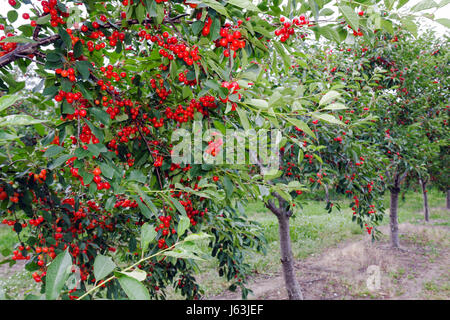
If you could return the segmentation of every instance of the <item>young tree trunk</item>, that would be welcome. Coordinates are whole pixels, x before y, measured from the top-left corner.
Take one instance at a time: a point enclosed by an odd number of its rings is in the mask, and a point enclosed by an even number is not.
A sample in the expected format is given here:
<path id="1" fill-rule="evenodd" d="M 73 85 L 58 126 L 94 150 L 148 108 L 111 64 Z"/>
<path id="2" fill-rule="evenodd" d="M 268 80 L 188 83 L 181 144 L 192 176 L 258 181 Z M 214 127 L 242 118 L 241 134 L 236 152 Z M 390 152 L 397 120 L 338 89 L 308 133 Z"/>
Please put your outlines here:
<path id="1" fill-rule="evenodd" d="M 277 194 L 275 192 L 274 195 L 279 201 L 279 207 L 275 206 L 274 202 L 270 200 L 265 203 L 266 207 L 271 210 L 273 214 L 277 217 L 279 224 L 280 249 L 283 274 L 286 288 L 290 300 L 303 300 L 303 297 L 301 289 L 296 279 L 293 255 L 292 253 L 290 233 L 289 220 L 292 213 L 284 208 L 286 203 L 284 199 Z"/>
<path id="2" fill-rule="evenodd" d="M 301 289 L 296 279 L 293 255 L 292 254 L 290 234 L 289 227 L 289 218 L 286 214 L 282 214 L 277 216 L 279 223 L 280 248 L 281 250 L 281 260 L 284 278 L 286 287 L 288 294 L 289 300 L 303 300 Z"/>
<path id="3" fill-rule="evenodd" d="M 396 186 L 390 189 L 390 224 L 391 242 L 391 246 L 394 248 L 398 248 L 399 246 L 398 221 L 398 199 L 400 191 L 400 190 L 401 189 Z"/>
<path id="4" fill-rule="evenodd" d="M 329 190 L 327 184 L 324 184 L 325 196 L 325 200 L 327 204 L 330 202 L 329 194 Z"/>
<path id="5" fill-rule="evenodd" d="M 449 209 L 450 211 L 450 189 L 448 189 L 446 195 L 446 203 L 447 209 Z"/>
<path id="6" fill-rule="evenodd" d="M 422 189 L 423 198 L 424 210 L 424 217 L 425 221 L 429 222 L 429 209 L 427 193 L 426 189 L 427 181 L 425 180 L 419 179 L 420 184 Z"/>

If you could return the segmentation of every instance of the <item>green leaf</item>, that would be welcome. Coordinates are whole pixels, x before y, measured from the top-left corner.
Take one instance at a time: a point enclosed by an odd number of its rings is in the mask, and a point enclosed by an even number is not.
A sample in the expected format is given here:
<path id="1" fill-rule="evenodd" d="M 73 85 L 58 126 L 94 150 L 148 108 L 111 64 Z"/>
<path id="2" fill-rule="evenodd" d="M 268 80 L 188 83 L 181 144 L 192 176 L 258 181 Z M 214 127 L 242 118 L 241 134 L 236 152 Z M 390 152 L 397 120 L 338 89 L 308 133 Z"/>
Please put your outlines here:
<path id="1" fill-rule="evenodd" d="M 97 144 L 89 144 L 87 149 L 90 153 L 96 157 L 98 157 L 102 152 L 106 152 L 108 151 L 106 147 L 103 144 L 99 143 Z"/>
<path id="2" fill-rule="evenodd" d="M 180 259 L 191 259 L 204 261 L 205 260 L 201 258 L 196 255 L 191 251 L 181 248 L 177 248 L 171 251 L 167 251 L 163 253 L 166 256 L 168 256 Z"/>
<path id="3" fill-rule="evenodd" d="M 171 202 L 181 214 L 187 216 L 187 214 L 185 210 L 184 206 L 182 206 L 180 202 L 176 199 L 172 198 L 169 198 L 169 199 Z"/>
<path id="4" fill-rule="evenodd" d="M 127 295 L 130 300 L 150 300 L 150 295 L 146 287 L 139 281 L 134 278 L 122 273 L 117 273 L 118 280 L 122 288 Z"/>
<path id="5" fill-rule="evenodd" d="M 329 26 L 325 25 L 327 26 L 324 26 L 317 28 L 317 32 L 322 35 L 326 38 L 332 41 L 339 42 L 341 42 L 340 39 L 339 33 L 334 29 Z"/>
<path id="6" fill-rule="evenodd" d="M 315 21 L 317 21 L 319 17 L 319 7 L 317 2 L 313 0 L 308 0 L 308 3 L 311 10 L 314 16 Z"/>
<path id="7" fill-rule="evenodd" d="M 10 43 L 10 42 L 21 43 L 36 43 L 36 41 L 32 39 L 21 36 L 11 36 L 13 37 L 8 37 L 2 40 L 1 42 Z"/>
<path id="8" fill-rule="evenodd" d="M 76 64 L 76 68 L 80 73 L 83 79 L 85 79 L 85 80 L 89 78 L 90 74 L 89 68 L 93 67 L 92 66 L 90 62 L 86 61 L 77 61 Z"/>
<path id="9" fill-rule="evenodd" d="M 401 8 L 403 6 L 410 1 L 408 0 L 399 0 L 399 2 L 397 6 L 397 9 Z"/>
<path id="10" fill-rule="evenodd" d="M 317 119 L 323 120 L 330 123 L 343 125 L 343 123 L 339 120 L 337 119 L 333 116 L 329 114 L 325 114 L 313 113 L 312 116 L 313 117 Z"/>
<path id="11" fill-rule="evenodd" d="M 45 286 L 45 296 L 47 300 L 54 300 L 58 298 L 63 287 L 71 272 L 72 261 L 71 256 L 67 249 L 63 252 L 57 255 L 57 256 L 48 267 L 47 272 Z"/>
<path id="12" fill-rule="evenodd" d="M 219 13 L 226 16 L 226 17 L 230 18 L 230 16 L 228 14 L 228 12 L 223 5 L 218 2 L 214 0 L 200 0 L 200 2 L 205 4 L 207 5 Z M 197 1 L 193 1 L 193 3 L 195 2 Z"/>
<path id="13" fill-rule="evenodd" d="M 320 106 L 326 104 L 330 103 L 331 102 L 339 97 L 340 97 L 340 93 L 336 91 L 332 90 L 328 92 L 321 98 L 321 99 L 319 103 Z"/>
<path id="14" fill-rule="evenodd" d="M 232 181 L 226 176 L 223 179 L 225 191 L 228 198 L 230 198 L 232 194 L 234 189 L 234 185 Z"/>
<path id="15" fill-rule="evenodd" d="M 323 110 L 340 110 L 347 109 L 347 108 L 344 104 L 340 103 L 333 103 L 323 108 Z"/>
<path id="16" fill-rule="evenodd" d="M 32 125 L 34 124 L 46 122 L 46 120 L 41 120 L 35 119 L 31 116 L 27 115 L 9 115 L 4 117 L 0 117 L 0 127 L 9 126 L 23 126 Z"/>
<path id="17" fill-rule="evenodd" d="M 210 238 L 214 237 L 213 236 L 202 232 L 202 233 L 189 234 L 189 235 L 185 237 L 183 241 L 187 242 L 190 241 L 196 241 L 205 239 Z"/>
<path id="18" fill-rule="evenodd" d="M 53 157 L 58 154 L 65 150 L 64 148 L 58 145 L 51 145 L 46 151 L 44 154 L 45 157 Z"/>
<path id="19" fill-rule="evenodd" d="M 82 41 L 77 41 L 74 46 L 73 50 L 74 58 L 79 58 L 83 53 L 83 46 L 81 42 Z"/>
<path id="20" fill-rule="evenodd" d="M 339 8 L 344 17 L 353 30 L 357 31 L 359 27 L 359 17 L 351 7 L 344 5 L 340 6 L 339 7 Z"/>
<path id="21" fill-rule="evenodd" d="M 16 21 L 18 17 L 18 12 L 15 10 L 10 10 L 9 12 L 8 10 L 7 16 L 8 20 L 12 23 Z"/>
<path id="22" fill-rule="evenodd" d="M 191 24 L 191 28 L 194 35 L 198 35 L 204 26 L 204 22 L 200 20 L 199 20 L 197 21 L 196 21 Z M 154 0 L 150 0 L 152 1 Z"/>
<path id="23" fill-rule="evenodd" d="M 133 181 L 137 181 L 143 183 L 145 183 L 147 179 L 147 177 L 139 170 L 134 170 L 132 171 L 131 171 L 129 176 L 128 179 Z"/>
<path id="24" fill-rule="evenodd" d="M 244 103 L 263 109 L 267 109 L 269 107 L 269 103 L 265 100 L 261 99 L 251 99 L 249 100 Z"/>
<path id="25" fill-rule="evenodd" d="M 0 112 L 4 110 L 15 103 L 15 102 L 21 98 L 20 95 L 5 95 L 1 97 L 0 98 Z"/>
<path id="26" fill-rule="evenodd" d="M 58 33 L 68 49 L 71 49 L 72 47 L 72 41 L 70 36 L 67 32 L 66 29 L 60 26 L 58 29 Z"/>
<path id="27" fill-rule="evenodd" d="M 432 0 L 422 0 L 422 1 L 418 3 L 411 8 L 412 11 L 417 12 L 438 7 L 438 4 Z"/>
<path id="28" fill-rule="evenodd" d="M 100 163 L 99 165 L 103 176 L 109 179 L 112 179 L 114 175 L 114 169 L 107 164 L 105 163 Z"/>
<path id="29" fill-rule="evenodd" d="M 50 22 L 51 18 L 51 14 L 46 14 L 46 15 L 39 17 L 36 21 L 36 22 L 38 25 L 42 25 L 47 23 Z"/>
<path id="30" fill-rule="evenodd" d="M 155 240 L 157 233 L 154 228 L 154 227 L 149 224 L 150 223 L 145 223 L 141 228 L 141 246 L 142 252 L 145 252 L 152 241 Z"/>
<path id="31" fill-rule="evenodd" d="M 230 4 L 247 10 L 252 11 L 260 12 L 259 8 L 254 5 L 250 0 L 228 0 L 227 4 Z"/>
<path id="32" fill-rule="evenodd" d="M 293 190 L 297 190 L 303 187 L 303 185 L 298 181 L 290 181 L 288 184 L 288 188 L 292 189 Z"/>
<path id="33" fill-rule="evenodd" d="M 297 161 L 299 165 L 300 165 L 304 158 L 304 154 L 303 150 L 299 149 L 298 154 L 298 156 Z"/>
<path id="34" fill-rule="evenodd" d="M 329 16 L 334 14 L 334 11 L 332 9 L 328 8 L 324 8 L 320 11 L 319 15 L 322 16 Z"/>
<path id="35" fill-rule="evenodd" d="M 393 34 L 394 34 L 394 31 L 393 26 L 391 21 L 385 19 L 381 19 L 381 24 L 382 28 L 388 32 L 388 33 Z"/>
<path id="36" fill-rule="evenodd" d="M 306 133 L 315 139 L 316 139 L 316 136 L 309 127 L 306 123 L 301 120 L 294 118 L 289 118 L 286 118 L 286 120 Z"/>
<path id="37" fill-rule="evenodd" d="M 241 108 L 237 107 L 236 109 L 238 113 L 242 126 L 245 130 L 249 130 L 250 128 L 250 127 L 246 111 Z"/>
<path id="38" fill-rule="evenodd" d="M 415 24 L 413 20 L 409 19 L 402 19 L 401 21 L 403 28 L 404 28 L 410 32 L 414 37 L 417 37 L 417 32 L 418 28 L 416 24 Z"/>
<path id="39" fill-rule="evenodd" d="M 291 62 L 290 58 L 287 54 L 284 48 L 281 44 L 277 42 L 273 42 L 272 44 L 275 48 L 277 53 L 282 57 L 285 70 L 286 74 L 288 72 L 291 64 Z"/>
<path id="40" fill-rule="evenodd" d="M 69 154 L 65 154 L 56 159 L 49 165 L 49 169 L 53 169 L 57 167 L 58 167 L 64 163 L 74 155 Z"/>
<path id="41" fill-rule="evenodd" d="M 147 273 L 143 270 L 137 268 L 132 271 L 126 271 L 116 272 L 122 275 L 125 275 L 135 279 L 140 282 L 144 281 L 147 277 Z"/>
<path id="42" fill-rule="evenodd" d="M 153 214 L 152 212 L 147 205 L 140 200 L 139 197 L 135 196 L 134 197 L 134 198 L 138 205 L 141 212 L 145 217 L 149 219 L 151 218 Z"/>
<path id="43" fill-rule="evenodd" d="M 450 19 L 444 18 L 439 18 L 441 19 L 436 19 L 435 21 L 448 28 L 450 28 Z"/>
<path id="44" fill-rule="evenodd" d="M 116 264 L 113 262 L 112 258 L 107 256 L 101 255 L 100 254 L 96 256 L 94 263 L 94 276 L 97 282 L 98 281 L 103 279 L 108 275 L 116 268 Z"/>
<path id="45" fill-rule="evenodd" d="M 92 124 L 92 122 L 86 119 L 84 119 L 84 120 L 91 130 L 94 135 L 100 140 L 98 141 L 103 141 L 104 137 L 103 131 L 97 127 Z"/>
<path id="46" fill-rule="evenodd" d="M 178 223 L 177 229 L 177 233 L 180 238 L 189 227 L 190 225 L 190 220 L 186 215 L 182 215 Z"/>
<path id="47" fill-rule="evenodd" d="M 93 181 L 94 175 L 88 172 L 84 171 L 84 169 L 80 168 L 79 169 L 79 174 L 83 179 L 84 184 L 87 185 L 91 183 Z"/>
<path id="48" fill-rule="evenodd" d="M 103 124 L 107 126 L 109 126 L 110 122 L 110 115 L 102 109 L 98 108 L 90 108 L 88 109 L 91 114 L 94 115 L 95 119 L 99 121 Z"/>

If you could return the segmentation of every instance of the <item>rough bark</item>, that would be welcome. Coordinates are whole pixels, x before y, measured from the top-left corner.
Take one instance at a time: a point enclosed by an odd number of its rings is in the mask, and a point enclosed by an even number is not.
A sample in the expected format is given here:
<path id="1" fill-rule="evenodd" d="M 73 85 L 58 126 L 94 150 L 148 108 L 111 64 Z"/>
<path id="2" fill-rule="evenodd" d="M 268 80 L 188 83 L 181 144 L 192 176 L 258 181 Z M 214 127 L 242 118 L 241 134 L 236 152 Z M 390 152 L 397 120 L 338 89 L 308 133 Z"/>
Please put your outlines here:
<path id="1" fill-rule="evenodd" d="M 427 193 L 426 189 L 427 181 L 428 180 L 424 180 L 420 179 L 419 180 L 422 190 L 423 197 L 424 213 L 424 217 L 425 221 L 429 222 L 429 207 Z"/>
<path id="2" fill-rule="evenodd" d="M 288 295 L 290 300 L 303 300 L 301 289 L 296 279 L 294 263 L 291 246 L 291 242 L 289 228 L 289 217 L 283 213 L 282 215 L 278 216 L 279 226 L 280 245 L 281 253 L 281 259 L 283 274 Z"/>
<path id="3" fill-rule="evenodd" d="M 391 246 L 394 248 L 398 248 L 399 246 L 398 221 L 398 201 L 400 190 L 401 189 L 396 186 L 390 189 L 390 224 Z"/>
<path id="4" fill-rule="evenodd" d="M 277 197 L 280 202 L 280 206 L 278 207 L 271 201 L 266 202 L 266 207 L 270 209 L 277 217 L 279 224 L 280 250 L 283 275 L 288 296 L 290 300 L 303 300 L 302 292 L 299 284 L 296 278 L 294 262 L 292 251 L 289 224 L 290 212 L 283 208 L 284 201 L 281 197 Z"/>

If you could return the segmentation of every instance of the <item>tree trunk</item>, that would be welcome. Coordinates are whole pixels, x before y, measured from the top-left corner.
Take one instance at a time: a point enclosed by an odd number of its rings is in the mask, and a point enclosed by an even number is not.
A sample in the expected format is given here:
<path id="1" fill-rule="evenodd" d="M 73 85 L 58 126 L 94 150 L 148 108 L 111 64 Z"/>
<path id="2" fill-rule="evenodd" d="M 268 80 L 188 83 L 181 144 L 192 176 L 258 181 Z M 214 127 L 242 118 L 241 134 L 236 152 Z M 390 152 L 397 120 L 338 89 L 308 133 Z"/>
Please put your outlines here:
<path id="1" fill-rule="evenodd" d="M 291 246 L 290 232 L 289 227 L 289 216 L 283 213 L 277 216 L 279 223 L 280 248 L 281 250 L 281 260 L 284 278 L 286 287 L 288 294 L 289 300 L 303 300 L 303 296 L 299 285 L 296 279 L 294 263 Z"/>
<path id="2" fill-rule="evenodd" d="M 447 209 L 449 209 L 450 211 L 450 189 L 448 189 L 446 195 L 446 203 Z"/>
<path id="3" fill-rule="evenodd" d="M 325 195 L 325 200 L 327 204 L 330 202 L 329 193 L 328 187 L 325 183 L 324 185 Z"/>
<path id="4" fill-rule="evenodd" d="M 424 210 L 424 218 L 427 223 L 429 220 L 429 208 L 428 201 L 427 192 L 426 188 L 427 182 L 426 180 L 419 179 L 420 184 L 422 189 L 423 198 Z"/>
<path id="5" fill-rule="evenodd" d="M 394 248 L 398 248 L 399 246 L 398 223 L 398 199 L 400 191 L 400 190 L 401 189 L 396 186 L 390 189 L 390 222 L 391 242 L 391 246 Z"/>

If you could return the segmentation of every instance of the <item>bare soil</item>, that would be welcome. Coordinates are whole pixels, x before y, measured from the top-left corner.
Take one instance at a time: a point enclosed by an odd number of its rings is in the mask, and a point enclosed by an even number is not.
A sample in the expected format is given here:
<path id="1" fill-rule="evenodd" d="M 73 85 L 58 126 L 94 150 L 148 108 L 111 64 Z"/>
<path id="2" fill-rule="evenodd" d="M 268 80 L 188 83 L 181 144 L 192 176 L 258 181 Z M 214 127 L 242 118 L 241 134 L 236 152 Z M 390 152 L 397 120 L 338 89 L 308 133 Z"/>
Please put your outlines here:
<path id="1" fill-rule="evenodd" d="M 0 265 L 0 280 L 3 280 L 16 273 L 17 272 L 24 270 L 26 262 L 21 260 L 22 261 L 17 261 L 15 265 L 14 263 L 10 268 L 9 263 L 7 263 Z"/>
<path id="2" fill-rule="evenodd" d="M 400 225 L 400 249 L 392 249 L 389 243 L 388 230 L 386 226 L 382 227 L 383 237 L 378 241 L 372 242 L 369 236 L 365 236 L 345 241 L 335 247 L 327 249 L 321 253 L 295 262 L 298 278 L 304 297 L 309 300 L 332 299 L 332 300 L 353 299 L 450 299 L 450 228 L 429 224 L 415 224 L 405 223 Z M 249 299 L 280 300 L 287 299 L 283 278 L 280 274 L 272 277 L 261 275 L 256 276 L 249 280 L 249 286 L 253 293 L 249 295 Z M 367 282 L 370 275 L 368 271 L 374 268 L 380 268 L 379 286 L 368 286 Z M 241 292 L 226 292 L 210 299 L 241 299 Z"/>

